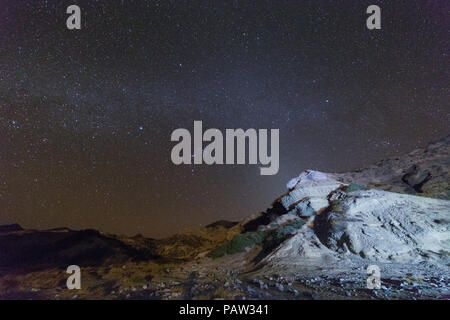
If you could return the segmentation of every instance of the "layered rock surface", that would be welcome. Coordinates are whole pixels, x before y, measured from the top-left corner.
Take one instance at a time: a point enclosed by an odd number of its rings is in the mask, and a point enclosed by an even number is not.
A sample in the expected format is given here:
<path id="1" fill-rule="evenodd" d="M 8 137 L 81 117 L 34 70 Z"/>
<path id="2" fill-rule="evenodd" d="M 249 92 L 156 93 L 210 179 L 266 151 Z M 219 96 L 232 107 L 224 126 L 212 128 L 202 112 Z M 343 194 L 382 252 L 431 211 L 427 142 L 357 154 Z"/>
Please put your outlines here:
<path id="1" fill-rule="evenodd" d="M 264 259 L 263 263 L 276 268 L 282 268 L 282 265 L 325 265 L 333 267 L 333 263 L 345 264 L 346 261 L 393 263 L 424 263 L 448 268 L 450 251 L 450 211 L 449 190 L 449 137 L 434 143 L 423 149 L 418 149 L 403 157 L 382 161 L 368 168 L 348 173 L 326 173 L 308 170 L 287 183 L 288 192 L 275 201 L 272 208 L 262 215 L 273 214 L 273 207 L 280 216 L 265 225 L 273 226 L 286 220 L 285 216 L 293 217 L 304 220 L 305 224 Z"/>
<path id="2" fill-rule="evenodd" d="M 450 135 L 439 141 L 430 144 L 426 147 L 417 149 L 404 156 L 383 160 L 366 168 L 346 173 L 335 174 L 337 179 L 348 184 L 353 183 L 357 183 L 365 185 L 371 188 L 382 189 L 388 191 L 398 192 L 450 200 Z"/>

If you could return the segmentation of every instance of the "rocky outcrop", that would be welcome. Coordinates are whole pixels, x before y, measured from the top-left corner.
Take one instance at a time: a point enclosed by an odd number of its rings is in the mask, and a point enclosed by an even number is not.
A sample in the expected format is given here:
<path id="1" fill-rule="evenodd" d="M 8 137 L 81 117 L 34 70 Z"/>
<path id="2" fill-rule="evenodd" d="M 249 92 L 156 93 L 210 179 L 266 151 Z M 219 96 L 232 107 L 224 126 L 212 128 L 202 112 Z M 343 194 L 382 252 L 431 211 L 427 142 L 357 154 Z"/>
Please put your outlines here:
<path id="1" fill-rule="evenodd" d="M 345 260 L 376 262 L 417 263 L 424 262 L 445 267 L 449 263 L 450 243 L 450 201 L 372 189 L 366 190 L 362 186 L 340 185 L 338 188 L 323 196 L 321 208 L 314 210 L 308 207 L 308 200 L 304 199 L 294 206 L 300 211 L 309 214 L 298 215 L 307 222 L 290 238 L 284 242 L 263 262 L 278 269 L 283 265 L 311 265 L 333 267 L 339 260 L 342 267 Z M 296 187 L 307 193 L 307 187 L 297 184 Z M 306 183 L 314 188 L 313 192 L 316 192 L 315 184 Z M 319 183 L 326 183 L 322 178 Z"/>
<path id="2" fill-rule="evenodd" d="M 445 263 L 446 255 L 450 250 L 450 225 L 448 220 L 450 209 L 450 201 L 441 200 L 394 193 L 378 190 L 366 190 L 346 193 L 337 200 L 332 202 L 329 210 L 315 219 L 314 224 L 314 229 L 321 242 L 331 249 L 339 253 L 351 253 L 375 261 L 416 261 L 433 258 L 440 259 Z"/>
<path id="3" fill-rule="evenodd" d="M 417 149 L 404 156 L 383 160 L 366 168 L 351 172 L 335 174 L 336 179 L 347 184 L 356 183 L 362 184 L 370 188 L 382 189 L 388 191 L 398 192 L 450 200 L 450 136 L 441 140 L 430 144 L 424 148 Z"/>
<path id="4" fill-rule="evenodd" d="M 293 179 L 288 182 L 287 186 L 290 190 L 288 194 L 281 198 L 281 204 L 287 209 L 291 209 L 292 204 L 298 204 L 299 201 L 303 199 L 324 199 L 332 191 L 338 188 L 343 183 L 334 179 L 333 175 L 311 170 L 307 170 L 299 175 L 298 177 Z"/>
<path id="5" fill-rule="evenodd" d="M 304 172 L 287 183 L 288 192 L 276 200 L 272 208 L 250 223 L 265 222 L 265 229 L 278 227 L 293 219 L 300 219 L 306 223 L 262 261 L 278 269 L 283 265 L 311 265 L 332 267 L 339 261 L 340 265 L 347 265 L 342 261 L 349 261 L 395 263 L 405 263 L 439 265 L 445 268 L 449 264 L 450 246 L 450 201 L 446 200 L 449 194 L 449 137 L 441 141 L 434 143 L 423 149 L 418 149 L 403 157 L 385 160 L 367 168 L 347 173 L 327 173 L 309 170 Z"/>
<path id="6" fill-rule="evenodd" d="M 431 174 L 429 171 L 421 169 L 418 165 L 413 165 L 406 171 L 402 178 L 402 181 L 409 185 L 411 187 L 417 192 L 419 193 L 423 192 L 422 190 L 422 186 L 431 179 Z"/>
<path id="7" fill-rule="evenodd" d="M 151 241 L 146 241 L 145 245 L 137 246 L 135 240 L 129 239 L 125 241 L 116 236 L 103 234 L 95 230 L 90 229 L 77 231 L 64 228 L 40 231 L 36 230 L 25 230 L 8 226 L 1 226 L 0 239 L 0 274 L 11 272 L 19 273 L 45 269 L 66 267 L 71 264 L 83 266 L 115 265 L 130 261 L 137 261 L 158 258 L 154 252 Z"/>
<path id="8" fill-rule="evenodd" d="M 0 233 L 5 233 L 10 232 L 21 231 L 24 229 L 18 224 L 10 224 L 8 225 L 1 225 L 0 228 Z"/>

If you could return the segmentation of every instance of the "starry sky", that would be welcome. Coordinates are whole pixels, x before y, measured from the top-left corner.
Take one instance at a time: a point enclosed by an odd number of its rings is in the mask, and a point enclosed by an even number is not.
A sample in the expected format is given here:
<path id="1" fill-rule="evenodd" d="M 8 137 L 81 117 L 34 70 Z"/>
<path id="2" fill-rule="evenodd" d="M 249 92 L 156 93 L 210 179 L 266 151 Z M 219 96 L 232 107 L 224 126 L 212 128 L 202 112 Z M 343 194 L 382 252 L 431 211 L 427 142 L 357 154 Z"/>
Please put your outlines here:
<path id="1" fill-rule="evenodd" d="M 47 0 L 0 0 L 0 224 L 17 222 L 27 228 L 93 228 L 112 233 L 160 237 L 221 219 L 237 220 L 266 209 L 285 189 L 286 182 L 306 169 L 336 172 L 357 169 L 384 158 L 403 154 L 449 134 L 449 1 L 378 1 L 352 0 L 344 1 L 244 1 L 151 1 L 139 0 L 83 1 Z M 280 170 L 276 176 L 261 176 L 256 165 L 173 165 L 170 159 L 172 131 L 178 128 L 193 130 L 193 120 L 203 120 L 203 128 L 275 128 L 280 130 Z M 82 30 L 69 31 L 66 27 L 66 7 L 72 4 L 80 5 L 82 13 Z M 382 30 L 366 29 L 366 7 L 378 4 L 382 11 Z"/>

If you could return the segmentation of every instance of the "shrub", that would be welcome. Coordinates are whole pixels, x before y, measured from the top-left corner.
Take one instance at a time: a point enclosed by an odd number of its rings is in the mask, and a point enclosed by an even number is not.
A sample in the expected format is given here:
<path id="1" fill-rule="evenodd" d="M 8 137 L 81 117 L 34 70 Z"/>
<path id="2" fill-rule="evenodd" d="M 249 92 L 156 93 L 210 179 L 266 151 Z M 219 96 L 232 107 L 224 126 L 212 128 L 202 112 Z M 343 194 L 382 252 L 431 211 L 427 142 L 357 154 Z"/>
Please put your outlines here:
<path id="1" fill-rule="evenodd" d="M 236 235 L 233 239 L 221 246 L 209 252 L 207 256 L 214 258 L 218 258 L 227 254 L 231 254 L 243 252 L 247 248 L 252 247 L 261 243 L 265 251 L 266 250 L 275 247 L 289 237 L 292 232 L 301 227 L 304 223 L 304 221 L 297 221 L 290 223 L 273 230 L 257 232 L 248 232 Z"/>

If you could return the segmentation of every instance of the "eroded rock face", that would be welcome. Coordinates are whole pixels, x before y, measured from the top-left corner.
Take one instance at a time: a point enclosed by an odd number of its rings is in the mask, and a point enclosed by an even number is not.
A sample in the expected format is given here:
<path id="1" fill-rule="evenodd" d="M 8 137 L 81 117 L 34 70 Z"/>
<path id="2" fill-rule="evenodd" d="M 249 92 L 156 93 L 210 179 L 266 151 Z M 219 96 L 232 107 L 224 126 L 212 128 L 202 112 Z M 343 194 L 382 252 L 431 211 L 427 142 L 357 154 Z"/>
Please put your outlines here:
<path id="1" fill-rule="evenodd" d="M 321 210 L 328 207 L 328 200 L 325 198 L 321 198 L 315 197 L 313 198 L 305 198 L 294 204 L 290 206 L 289 214 L 296 215 L 296 216 L 304 218 L 312 216 L 316 214 Z"/>
<path id="2" fill-rule="evenodd" d="M 393 193 L 379 190 L 366 190 L 353 192 L 338 200 L 327 213 L 316 217 L 314 224 L 314 229 L 320 240 L 329 248 L 337 252 L 343 253 L 347 252 L 377 261 L 399 261 L 420 260 L 425 256 L 430 257 L 445 258 L 445 252 L 450 252 L 450 224 L 439 222 L 447 219 L 450 212 L 450 201 L 441 200 Z"/>
<path id="3" fill-rule="evenodd" d="M 433 261 L 443 266 L 449 263 L 448 254 L 450 250 L 450 201 L 389 192 L 381 190 L 358 190 L 350 192 L 344 192 L 345 188 L 340 188 L 329 193 L 329 206 L 324 210 L 309 217 L 308 223 L 304 226 L 290 239 L 283 244 L 267 261 L 278 261 L 275 263 L 304 263 L 309 260 L 314 260 L 318 264 L 323 263 L 324 259 L 328 261 L 339 260 L 346 256 L 372 261 L 389 262 L 408 262 Z"/>
<path id="4" fill-rule="evenodd" d="M 429 171 L 421 169 L 418 165 L 413 165 L 406 171 L 401 180 L 410 186 L 417 192 L 423 192 L 422 187 L 425 183 L 431 179 L 431 174 Z"/>
<path id="5" fill-rule="evenodd" d="M 271 268 L 282 268 L 289 265 L 293 268 L 306 267 L 321 268 L 325 265 L 330 268 L 340 268 L 347 269 L 354 265 L 365 266 L 370 262 L 423 266 L 446 269 L 450 262 L 450 203 L 449 199 L 450 136 L 441 141 L 431 144 L 425 148 L 416 150 L 403 157 L 385 160 L 367 168 L 347 173 L 327 173 L 309 170 L 304 172 L 287 183 L 288 192 L 275 201 L 274 205 L 262 217 L 252 221 L 255 225 L 263 221 L 266 227 L 279 227 L 291 219 L 298 219 L 306 222 L 263 260 Z"/>
<path id="6" fill-rule="evenodd" d="M 300 201 L 308 199 L 310 202 L 310 206 L 313 206 L 316 210 L 321 209 L 316 206 L 320 206 L 320 200 L 316 199 L 326 199 L 329 193 L 343 184 L 335 179 L 333 174 L 329 174 L 317 171 L 308 170 L 304 172 L 297 177 L 288 182 L 287 187 L 291 189 L 288 194 L 281 198 L 282 205 L 288 210 L 294 209 L 293 205 L 295 206 L 300 204 Z"/>
<path id="7" fill-rule="evenodd" d="M 307 170 L 303 172 L 299 175 L 299 176 L 290 180 L 286 185 L 286 186 L 289 190 L 293 189 L 299 185 L 304 185 L 313 182 L 317 183 L 329 180 L 330 178 L 328 174 L 323 172 L 311 170 Z"/>
<path id="8" fill-rule="evenodd" d="M 385 164 L 366 170 L 362 170 L 354 174 L 332 174 L 315 171 L 306 171 L 287 183 L 289 192 L 278 200 L 289 215 L 308 220 L 306 224 L 297 231 L 295 235 L 286 241 L 271 255 L 267 257 L 266 262 L 278 264 L 305 264 L 305 261 L 313 261 L 318 265 L 328 261 L 341 261 L 346 258 L 385 262 L 414 263 L 425 261 L 443 266 L 448 265 L 450 248 L 450 201 L 375 189 L 378 184 L 384 189 L 391 189 L 387 184 L 391 183 L 392 190 L 402 192 L 422 193 L 422 188 L 432 177 L 429 167 L 436 171 L 436 164 L 429 165 L 421 158 L 426 158 L 428 152 L 433 152 L 432 160 L 435 164 L 444 152 L 431 146 L 429 151 L 416 151 L 410 154 L 407 160 L 395 160 L 395 165 L 418 162 L 422 165 L 410 165 L 407 170 L 394 167 L 388 171 Z M 434 176 L 434 185 L 442 178 Z M 443 157 L 439 162 L 445 167 L 445 161 Z M 418 156 L 419 160 L 415 159 L 410 155 Z M 439 189 L 439 197 L 444 189 Z"/>
<path id="9" fill-rule="evenodd" d="M 317 171 L 308 170 L 304 172 L 286 184 L 290 188 L 289 192 L 277 199 L 268 210 L 257 217 L 246 221 L 242 223 L 244 231 L 253 231 L 266 229 L 266 227 L 272 227 L 281 225 L 284 221 L 291 220 L 296 217 L 305 218 L 312 216 L 316 214 L 328 206 L 328 202 L 327 197 L 330 192 L 343 185 L 342 183 L 334 179 L 333 175 Z"/>
<path id="10" fill-rule="evenodd" d="M 425 195 L 424 196 L 443 199 L 450 200 L 450 135 L 439 141 L 430 144 L 424 148 L 417 149 L 405 155 L 396 158 L 386 159 L 368 167 L 351 172 L 335 174 L 336 179 L 348 184 L 357 183 L 373 188 L 396 192 Z"/>

